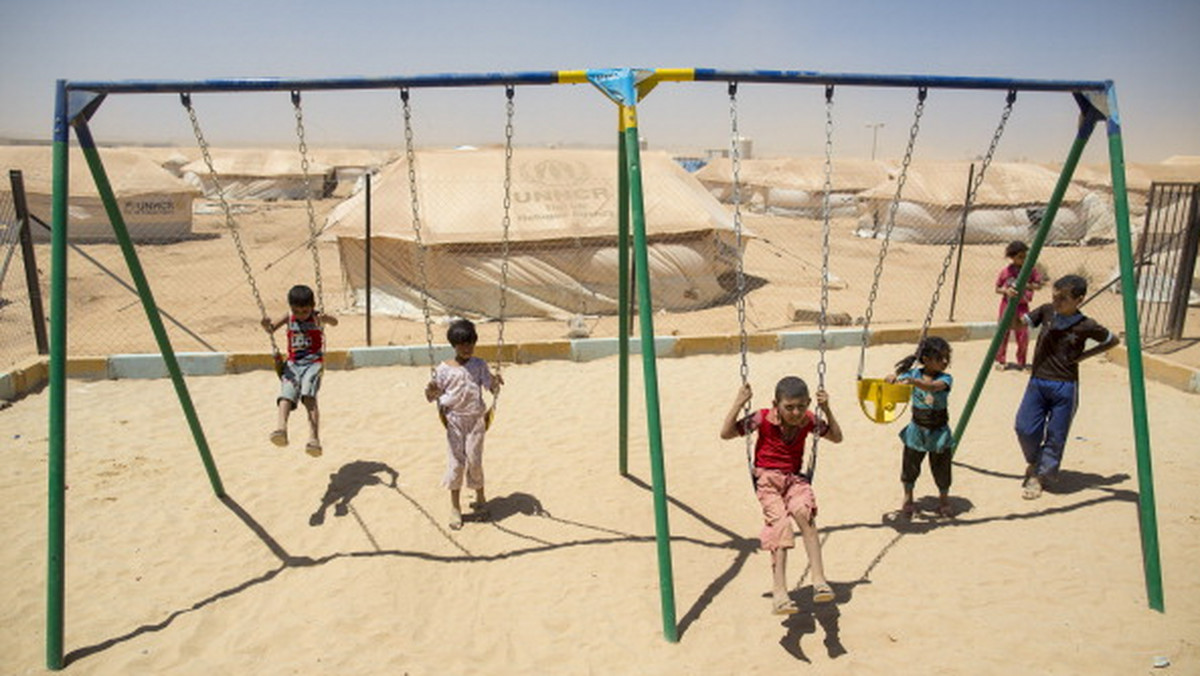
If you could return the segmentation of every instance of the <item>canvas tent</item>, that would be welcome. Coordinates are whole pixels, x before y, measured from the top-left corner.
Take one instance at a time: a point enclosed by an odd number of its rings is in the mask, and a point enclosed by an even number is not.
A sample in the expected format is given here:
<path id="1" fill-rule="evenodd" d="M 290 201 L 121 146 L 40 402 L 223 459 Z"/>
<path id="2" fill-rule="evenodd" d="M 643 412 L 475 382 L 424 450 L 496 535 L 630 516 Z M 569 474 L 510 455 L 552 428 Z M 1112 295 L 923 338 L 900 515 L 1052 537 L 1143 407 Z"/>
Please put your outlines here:
<path id="1" fill-rule="evenodd" d="M 348 197 L 361 189 L 363 176 L 376 171 L 393 159 L 394 153 L 388 150 L 356 149 L 315 149 L 312 153 L 313 159 L 328 167 L 333 177 L 334 186 L 328 195 L 341 198 Z"/>
<path id="2" fill-rule="evenodd" d="M 133 149 L 101 148 L 99 152 L 122 215 L 134 241 L 161 241 L 189 237 L 192 232 L 192 202 L 198 191 L 172 175 L 145 155 Z M 69 171 L 68 238 L 74 241 L 113 240 L 114 236 L 108 216 L 82 153 L 77 147 L 71 147 L 68 158 Z M 30 212 L 48 224 L 51 219 L 52 177 L 52 149 L 45 145 L 0 146 L 0 169 L 21 169 Z M 34 226 L 31 231 L 37 241 L 48 241 L 50 235 L 44 228 Z M 0 192 L 8 194 L 12 189 L 6 175 Z"/>
<path id="3" fill-rule="evenodd" d="M 1057 181 L 1058 174 L 1043 167 L 1030 164 L 992 162 L 986 171 L 984 182 L 977 191 L 967 219 L 962 241 L 967 244 L 994 243 L 1028 239 L 1037 224 Z M 908 169 L 900 201 L 897 205 L 891 239 L 898 241 L 932 244 L 946 244 L 959 238 L 970 164 L 966 162 L 914 162 Z M 897 178 L 893 178 L 860 194 L 860 213 L 856 234 L 863 237 L 884 237 L 895 195 Z M 1067 189 L 1047 239 L 1050 244 L 1077 243 L 1086 235 L 1086 224 L 1079 211 L 1085 192 L 1072 184 Z"/>
<path id="4" fill-rule="evenodd" d="M 742 203 L 755 210 L 776 214 L 819 218 L 823 215 L 825 192 L 825 159 L 821 157 L 748 159 L 739 162 L 739 179 Z M 856 199 L 857 194 L 888 180 L 889 168 L 885 162 L 850 158 L 835 158 L 831 165 L 830 209 L 832 217 L 852 217 L 857 214 Z M 733 201 L 732 161 L 726 157 L 712 161 L 696 172 L 696 177 L 722 202 L 729 203 Z"/>
<path id="5" fill-rule="evenodd" d="M 422 317 L 420 265 L 425 269 L 432 313 L 498 318 L 503 250 L 504 150 L 497 149 L 416 152 L 421 240 L 426 247 L 423 257 L 413 230 L 407 159 L 397 160 L 382 171 L 372 190 L 372 309 L 417 318 Z M 531 149 L 519 148 L 513 153 L 508 269 L 505 317 L 568 317 L 579 314 L 608 314 L 617 312 L 617 156 L 615 151 Z M 727 299 L 738 255 L 730 215 L 697 181 L 663 153 L 648 152 L 641 155 L 653 301 L 656 309 L 692 311 Z M 329 214 L 327 236 L 336 238 L 344 276 L 360 307 L 365 299 L 365 230 L 362 192 L 341 203 Z"/>
<path id="6" fill-rule="evenodd" d="M 335 186 L 335 174 L 330 166 L 310 158 L 306 178 L 301 156 L 296 149 L 212 149 L 210 153 L 220 186 L 227 199 L 250 200 L 301 200 L 309 196 L 314 199 L 321 199 L 331 194 Z M 219 195 L 204 159 L 196 159 L 181 168 L 183 180 L 201 189 L 206 197 L 215 198 Z"/>

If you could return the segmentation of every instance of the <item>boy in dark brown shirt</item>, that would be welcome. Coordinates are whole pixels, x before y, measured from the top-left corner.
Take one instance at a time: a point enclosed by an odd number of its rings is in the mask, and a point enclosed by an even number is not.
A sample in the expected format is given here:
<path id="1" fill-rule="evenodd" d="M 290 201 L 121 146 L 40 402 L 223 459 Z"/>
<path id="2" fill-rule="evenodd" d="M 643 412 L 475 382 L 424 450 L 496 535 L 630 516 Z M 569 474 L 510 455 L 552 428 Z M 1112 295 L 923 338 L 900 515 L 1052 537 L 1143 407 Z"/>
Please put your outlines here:
<path id="1" fill-rule="evenodd" d="M 1054 282 L 1052 302 L 1038 307 L 1022 318 L 1031 327 L 1042 327 L 1036 346 L 1030 379 L 1016 415 L 1015 430 L 1027 463 L 1022 496 L 1028 500 L 1040 497 L 1044 485 L 1055 478 L 1060 466 L 1071 422 L 1078 404 L 1078 362 L 1119 345 L 1119 338 L 1094 320 L 1084 315 L 1078 310 L 1087 291 L 1087 281 L 1077 275 L 1067 275 Z M 1085 343 L 1089 339 L 1095 341 L 1096 345 L 1086 349 Z"/>

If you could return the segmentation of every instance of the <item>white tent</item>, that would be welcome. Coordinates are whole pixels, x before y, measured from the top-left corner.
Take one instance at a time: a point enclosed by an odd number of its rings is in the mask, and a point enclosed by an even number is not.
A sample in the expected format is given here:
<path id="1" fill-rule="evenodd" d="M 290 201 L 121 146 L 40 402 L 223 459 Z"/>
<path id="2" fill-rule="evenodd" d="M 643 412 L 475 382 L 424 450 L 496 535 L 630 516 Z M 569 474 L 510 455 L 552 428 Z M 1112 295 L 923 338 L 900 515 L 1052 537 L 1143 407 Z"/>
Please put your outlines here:
<path id="1" fill-rule="evenodd" d="M 320 199 L 332 193 L 336 180 L 333 168 L 310 157 L 306 177 L 301 156 L 297 149 L 211 149 L 210 153 L 220 186 L 227 199 L 262 200 L 300 200 L 310 196 L 314 199 Z M 202 190 L 206 197 L 217 198 L 218 190 L 202 157 L 187 164 L 180 169 L 184 180 Z"/>
<path id="2" fill-rule="evenodd" d="M 738 174 L 742 203 L 756 210 L 783 215 L 794 215 L 816 218 L 822 217 L 825 197 L 825 159 L 821 157 L 749 159 L 740 161 Z M 835 158 L 831 164 L 830 179 L 830 208 L 832 217 L 848 217 L 857 215 L 856 198 L 857 194 L 888 180 L 889 168 L 885 162 L 850 158 Z M 696 173 L 696 177 L 722 202 L 729 203 L 733 201 L 732 161 L 726 157 L 711 161 Z"/>
<path id="3" fill-rule="evenodd" d="M 136 241 L 158 241 L 184 238 L 192 234 L 192 202 L 198 191 L 175 177 L 143 154 L 133 149 L 100 148 L 99 153 L 122 215 L 131 236 Z M 109 220 L 82 152 L 76 147 L 71 147 L 68 158 L 69 199 L 68 204 L 68 238 L 74 241 L 113 240 L 114 236 Z M 52 148 L 46 145 L 0 146 L 0 169 L 21 169 L 29 211 L 49 225 L 51 220 L 52 177 Z M 49 239 L 48 231 L 35 225 L 31 231 L 36 240 L 45 241 Z M 12 189 L 6 173 L 0 192 L 8 196 Z"/>
<path id="4" fill-rule="evenodd" d="M 433 313 L 498 317 L 503 256 L 504 150 L 498 149 L 447 151 L 421 151 L 416 154 L 418 209 L 423 256 L 413 226 L 407 160 L 401 159 L 385 168 L 373 187 L 372 259 L 373 309 L 420 318 L 422 266 Z M 508 266 L 505 317 L 564 317 L 617 312 L 617 156 L 614 151 L 518 149 L 513 154 Z M 646 152 L 641 155 L 653 301 L 655 309 L 694 310 L 727 299 L 738 254 L 729 213 L 690 175 L 663 153 Z M 328 235 L 337 239 L 343 272 L 360 305 L 365 299 L 365 223 L 362 192 L 333 209 L 327 223 Z"/>
<path id="5" fill-rule="evenodd" d="M 963 243 L 995 243 L 1028 239 L 1036 227 L 1057 182 L 1057 174 L 1043 167 L 1030 164 L 992 162 L 986 171 L 984 181 L 977 191 L 966 221 Z M 948 243 L 957 239 L 962 225 L 963 208 L 970 165 L 966 162 L 914 162 L 907 171 L 900 200 L 897 204 L 891 239 L 898 241 L 933 244 Z M 898 176 L 859 194 L 860 214 L 856 234 L 863 237 L 883 237 L 890 217 Z M 1047 239 L 1048 244 L 1078 243 L 1085 237 L 1087 224 L 1078 212 L 1085 192 L 1072 184 L 1067 189 Z"/>

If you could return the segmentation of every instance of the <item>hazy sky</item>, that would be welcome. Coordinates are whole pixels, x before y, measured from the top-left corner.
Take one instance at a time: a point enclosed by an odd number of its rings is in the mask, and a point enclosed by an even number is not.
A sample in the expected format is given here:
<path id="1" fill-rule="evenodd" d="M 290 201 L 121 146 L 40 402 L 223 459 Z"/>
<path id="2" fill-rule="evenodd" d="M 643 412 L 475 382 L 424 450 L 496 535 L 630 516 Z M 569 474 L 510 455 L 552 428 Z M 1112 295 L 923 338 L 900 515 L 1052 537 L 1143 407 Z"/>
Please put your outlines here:
<path id="1" fill-rule="evenodd" d="M 1200 3 L 1195 0 L 1008 0 L 1004 2 L 973 0 L 682 1 L 370 0 L 351 2 L 292 0 L 111 0 L 0 0 L 0 137 L 49 139 L 55 80 L 204 79 L 227 77 L 325 77 L 533 71 L 626 67 L 692 67 L 1103 80 L 1116 82 L 1127 159 L 1156 162 L 1173 155 L 1200 155 Z M 824 146 L 823 90 L 815 86 L 744 85 L 739 96 L 739 128 L 761 154 L 819 154 Z M 729 146 L 730 108 L 723 84 L 673 83 L 661 86 L 639 105 L 639 128 L 651 146 L 687 151 Z M 606 144 L 616 139 L 616 108 L 587 85 L 519 88 L 515 128 L 517 143 Z M 403 138 L 396 92 L 311 92 L 304 97 L 309 145 L 398 144 Z M 875 122 L 879 157 L 899 156 L 910 128 L 914 91 L 840 88 L 835 95 L 835 153 L 847 156 L 870 156 Z M 496 143 L 503 139 L 504 103 L 500 88 L 414 91 L 418 144 Z M 1004 93 L 933 91 L 922 124 L 918 152 L 962 160 L 985 151 L 1003 104 Z M 214 145 L 282 144 L 294 139 L 294 120 L 286 91 L 272 94 L 196 94 L 205 134 Z M 98 142 L 193 142 L 185 115 L 175 95 L 111 95 L 90 123 Z M 1061 160 L 1072 140 L 1077 108 L 1068 94 L 1021 94 L 999 154 L 1000 159 Z M 1087 157 L 1102 159 L 1106 144 L 1097 136 Z"/>

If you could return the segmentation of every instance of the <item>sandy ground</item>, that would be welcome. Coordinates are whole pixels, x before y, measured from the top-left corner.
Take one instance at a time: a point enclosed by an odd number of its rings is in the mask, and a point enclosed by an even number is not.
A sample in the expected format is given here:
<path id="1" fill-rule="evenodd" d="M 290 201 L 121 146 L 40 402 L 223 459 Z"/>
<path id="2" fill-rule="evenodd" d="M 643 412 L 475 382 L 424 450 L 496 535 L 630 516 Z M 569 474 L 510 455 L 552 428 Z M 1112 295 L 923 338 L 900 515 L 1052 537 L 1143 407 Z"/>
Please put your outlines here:
<path id="1" fill-rule="evenodd" d="M 639 362 L 635 362 L 629 477 L 617 472 L 616 359 L 506 366 L 507 386 L 486 453 L 490 517 L 448 530 L 442 429 L 420 392 L 429 370 L 404 366 L 329 373 L 321 395 L 326 453 L 310 459 L 295 440 L 286 450 L 269 445 L 276 383 L 268 372 L 188 379 L 227 497 L 215 498 L 168 381 L 68 382 L 66 674 L 750 674 L 814 668 L 828 674 L 1200 674 L 1200 585 L 1193 571 L 1200 552 L 1196 397 L 1152 382 L 1147 385 L 1165 612 L 1149 610 L 1138 519 L 1138 484 L 1126 370 L 1099 358 L 1083 365 L 1083 399 L 1069 442 L 1061 487 L 1033 502 L 1020 498 L 1021 459 L 1010 425 L 1026 377 L 1015 372 L 992 372 L 956 456 L 952 520 L 933 517 L 934 489 L 927 470 L 918 483 L 921 511 L 911 523 L 898 520 L 899 425 L 874 425 L 857 411 L 853 391 L 857 349 L 828 352 L 828 387 L 847 440 L 820 446 L 816 486 L 827 571 L 838 595 L 834 606 L 814 608 L 802 552 L 794 553 L 789 577 L 802 612 L 786 618 L 770 614 L 768 557 L 757 549 L 758 506 L 749 487 L 742 442 L 718 440 L 717 431 L 739 381 L 737 356 L 699 356 L 659 361 L 677 643 L 664 640 Z M 0 566 L 0 673 L 44 673 L 47 394 L 42 391 L 0 412 L 0 502 L 5 505 Z M 777 377 L 792 372 L 815 380 L 817 352 L 791 351 L 751 355 L 750 379 L 763 406 Z M 955 344 L 952 420 L 958 421 L 987 342 Z M 868 370 L 881 373 L 908 348 L 887 345 L 868 350 Z"/>

